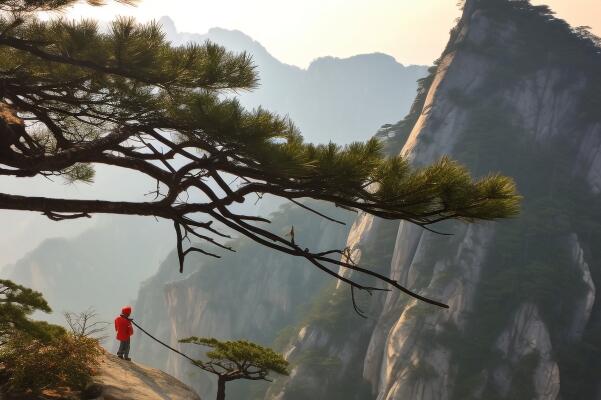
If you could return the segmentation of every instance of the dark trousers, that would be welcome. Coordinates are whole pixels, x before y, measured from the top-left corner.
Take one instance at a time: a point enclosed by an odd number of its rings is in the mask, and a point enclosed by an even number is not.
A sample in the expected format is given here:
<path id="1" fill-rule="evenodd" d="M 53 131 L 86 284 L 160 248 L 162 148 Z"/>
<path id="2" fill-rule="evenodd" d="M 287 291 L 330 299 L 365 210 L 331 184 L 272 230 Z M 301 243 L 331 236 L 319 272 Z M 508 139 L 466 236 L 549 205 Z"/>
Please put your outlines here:
<path id="1" fill-rule="evenodd" d="M 128 339 L 124 341 L 120 341 L 119 349 L 118 350 L 117 355 L 123 355 L 124 357 L 128 357 L 130 349 L 130 340 L 128 337 Z"/>

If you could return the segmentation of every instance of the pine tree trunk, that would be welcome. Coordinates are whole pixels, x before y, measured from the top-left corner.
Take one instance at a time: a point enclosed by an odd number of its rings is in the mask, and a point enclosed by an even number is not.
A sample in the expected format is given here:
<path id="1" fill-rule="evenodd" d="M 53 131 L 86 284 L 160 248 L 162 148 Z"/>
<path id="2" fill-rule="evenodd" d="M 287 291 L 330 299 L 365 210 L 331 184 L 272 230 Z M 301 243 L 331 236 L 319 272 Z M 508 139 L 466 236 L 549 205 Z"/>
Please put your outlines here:
<path id="1" fill-rule="evenodd" d="M 221 377 L 219 377 L 218 380 L 218 384 L 217 395 L 216 400 L 225 400 L 225 388 L 226 380 Z"/>

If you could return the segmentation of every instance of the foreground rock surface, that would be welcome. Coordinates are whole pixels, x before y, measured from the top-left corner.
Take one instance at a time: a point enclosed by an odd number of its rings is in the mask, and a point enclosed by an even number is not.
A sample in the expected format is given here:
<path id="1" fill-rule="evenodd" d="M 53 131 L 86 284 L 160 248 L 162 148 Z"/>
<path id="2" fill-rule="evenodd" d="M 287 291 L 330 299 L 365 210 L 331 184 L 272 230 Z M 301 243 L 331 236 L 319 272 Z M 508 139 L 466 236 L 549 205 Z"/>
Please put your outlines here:
<path id="1" fill-rule="evenodd" d="M 192 389 L 173 377 L 162 371 L 136 363 L 122 360 L 112 355 L 108 354 L 102 359 L 99 374 L 94 377 L 94 383 L 102 388 L 102 394 L 96 399 L 103 400 L 200 400 L 200 398 Z"/>

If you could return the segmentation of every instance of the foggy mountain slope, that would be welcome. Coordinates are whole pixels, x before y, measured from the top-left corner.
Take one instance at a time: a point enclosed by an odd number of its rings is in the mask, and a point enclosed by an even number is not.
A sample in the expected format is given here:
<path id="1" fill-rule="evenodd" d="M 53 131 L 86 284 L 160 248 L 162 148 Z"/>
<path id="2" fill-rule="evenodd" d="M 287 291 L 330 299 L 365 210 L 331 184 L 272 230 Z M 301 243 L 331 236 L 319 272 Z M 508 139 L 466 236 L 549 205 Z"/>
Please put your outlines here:
<path id="1" fill-rule="evenodd" d="M 144 194 L 148 193 L 155 183 L 151 180 L 138 174 L 99 164 L 96 169 L 96 175 L 93 184 L 82 183 L 70 184 L 60 177 L 49 179 L 45 177 L 25 178 L 14 178 L 0 175 L 0 186 L 2 190 L 11 194 L 65 198 L 84 198 L 93 199 L 141 201 L 148 200 Z M 96 225 L 98 218 L 69 220 L 58 223 L 38 213 L 19 211 L 11 211 L 3 210 L 0 214 L 0 227 L 10 227 L 10 229 L 3 229 L 0 244 L 0 267 L 17 261 L 28 252 L 34 250 L 44 239 L 56 237 L 71 238 Z"/>
<path id="2" fill-rule="evenodd" d="M 448 311 L 417 302 L 395 291 L 363 300 L 371 319 L 350 322 L 335 299 L 345 294 L 337 290 L 322 304 L 322 313 L 340 316 L 325 323 L 317 317 L 302 324 L 285 349 L 295 369 L 289 379 L 280 379 L 270 389 L 266 399 L 293 400 L 310 398 L 400 400 L 529 399 L 547 400 L 601 399 L 599 372 L 601 368 L 601 306 L 595 289 L 601 284 L 601 115 L 598 111 L 601 76 L 601 51 L 588 34 L 552 17 L 545 8 L 532 6 L 526 1 L 467 0 L 461 20 L 453 31 L 448 45 L 430 76 L 423 80 L 411 113 L 402 121 L 379 131 L 389 150 L 401 151 L 417 165 L 428 163 L 447 153 L 464 163 L 479 176 L 495 170 L 515 178 L 524 198 L 522 214 L 514 220 L 471 225 L 447 224 L 437 228 L 454 236 L 439 236 L 403 222 L 392 229 L 367 216 L 359 216 L 349 236 L 348 245 L 361 254 L 361 262 L 371 263 L 374 252 L 390 259 L 388 274 L 413 290 L 451 305 Z"/>
<path id="3" fill-rule="evenodd" d="M 186 260 L 186 274 L 182 276 L 177 271 L 178 260 L 175 253 L 171 254 L 161 266 L 157 274 L 142 284 L 134 309 L 136 321 L 152 334 L 165 340 L 173 346 L 180 347 L 176 340 L 191 336 L 205 336 L 223 339 L 246 339 L 270 346 L 285 329 L 294 325 L 316 293 L 326 285 L 332 283 L 330 277 L 302 259 L 286 255 L 260 245 L 245 237 L 231 242 L 237 253 L 225 253 L 221 259 L 193 256 Z M 342 248 L 355 214 L 328 205 L 312 203 L 317 210 L 339 220 L 347 222 L 346 226 L 327 221 L 294 205 L 285 205 L 273 214 L 269 229 L 275 232 L 288 232 L 294 227 L 296 242 L 306 247 L 326 250 Z M 206 374 L 202 374 L 186 360 L 158 345 L 147 337 L 138 335 L 132 343 L 132 355 L 142 362 L 162 369 L 196 389 L 202 398 L 214 398 L 217 383 Z M 265 383 L 230 382 L 227 389 L 227 399 L 250 399 L 255 394 L 261 398 Z M 194 345 L 184 345 L 184 350 L 193 354 L 198 351 Z"/>
<path id="4" fill-rule="evenodd" d="M 384 123 L 397 120 L 399 113 L 408 110 L 413 99 L 416 80 L 426 75 L 426 66 L 404 66 L 395 61 L 393 57 L 381 53 L 359 55 L 344 59 L 325 57 L 314 60 L 306 70 L 282 63 L 269 54 L 261 44 L 239 31 L 214 28 L 202 35 L 178 32 L 172 20 L 164 16 L 160 21 L 169 39 L 175 44 L 183 44 L 189 42 L 203 42 L 208 39 L 236 52 L 246 51 L 252 55 L 260 78 L 260 86 L 253 91 L 239 93 L 242 104 L 249 108 L 262 107 L 290 117 L 300 129 L 307 141 L 325 143 L 332 141 L 342 144 L 358 140 L 362 141 Z"/>
<path id="5" fill-rule="evenodd" d="M 72 238 L 57 238 L 47 239 L 34 250 L 28 253 L 16 263 L 5 268 L 7 278 L 43 293 L 53 311 L 51 315 L 41 314 L 35 316 L 59 324 L 65 323 L 62 313 L 66 311 L 75 312 L 83 311 L 90 307 L 96 309 L 101 320 L 111 322 L 124 305 L 131 303 L 135 298 L 140 282 L 153 274 L 160 262 L 173 246 L 174 238 L 168 224 L 151 219 L 138 217 L 104 217 L 92 228 Z"/>

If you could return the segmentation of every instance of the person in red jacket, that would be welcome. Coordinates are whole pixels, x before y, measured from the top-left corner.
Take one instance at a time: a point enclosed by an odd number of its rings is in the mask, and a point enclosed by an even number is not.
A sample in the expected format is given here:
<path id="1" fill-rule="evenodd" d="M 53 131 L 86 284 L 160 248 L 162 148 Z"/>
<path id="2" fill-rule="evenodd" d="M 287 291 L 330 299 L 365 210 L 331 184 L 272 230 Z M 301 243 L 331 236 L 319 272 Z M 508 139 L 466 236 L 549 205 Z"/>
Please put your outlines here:
<path id="1" fill-rule="evenodd" d="M 118 357 L 126 360 L 131 361 L 129 357 L 130 343 L 130 338 L 133 334 L 133 328 L 131 320 L 129 317 L 132 310 L 130 306 L 127 306 L 122 309 L 121 315 L 115 319 L 115 329 L 117 333 L 116 337 L 120 342 L 119 348 L 117 353 Z"/>

